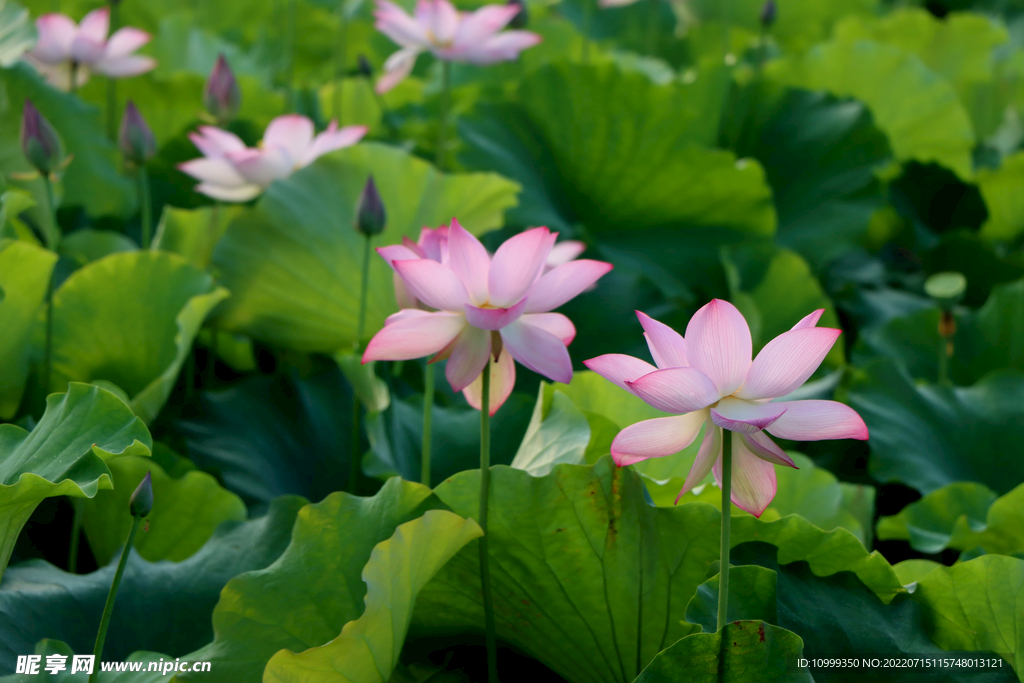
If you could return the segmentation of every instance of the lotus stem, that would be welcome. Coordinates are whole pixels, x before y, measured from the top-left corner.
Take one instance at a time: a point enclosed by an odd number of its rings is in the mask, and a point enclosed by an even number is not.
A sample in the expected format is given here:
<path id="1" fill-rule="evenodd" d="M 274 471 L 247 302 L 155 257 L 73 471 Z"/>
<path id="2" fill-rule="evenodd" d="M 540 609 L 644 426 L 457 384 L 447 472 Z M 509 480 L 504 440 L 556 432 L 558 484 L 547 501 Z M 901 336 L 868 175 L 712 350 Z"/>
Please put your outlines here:
<path id="1" fill-rule="evenodd" d="M 435 377 L 434 366 L 427 361 L 424 368 L 424 390 L 422 447 L 421 464 L 421 483 L 428 487 L 431 486 L 432 411 L 435 392 L 434 381 Z"/>
<path id="2" fill-rule="evenodd" d="M 478 520 L 483 533 L 479 541 L 480 564 L 485 622 L 488 679 L 489 683 L 498 683 L 495 625 L 489 568 L 488 513 L 490 471 L 490 404 L 491 362 L 489 358 L 482 375 L 481 423 L 481 445 L 480 454 L 481 482 Z"/>
<path id="3" fill-rule="evenodd" d="M 721 488 L 722 496 L 721 536 L 719 593 L 717 623 L 717 630 L 721 631 L 725 627 L 727 616 L 730 566 L 729 562 L 730 554 L 731 498 L 731 446 L 732 436 L 730 430 L 722 429 L 722 484 Z"/>
<path id="4" fill-rule="evenodd" d="M 333 100 L 334 116 L 340 126 L 344 125 L 342 120 L 344 79 L 347 60 L 347 46 L 348 20 L 345 10 L 345 2 L 342 0 L 338 6 L 340 22 L 335 53 L 336 63 L 335 67 L 334 96 Z"/>
<path id="5" fill-rule="evenodd" d="M 119 110 L 118 108 L 117 89 L 116 79 L 108 76 L 107 81 L 107 114 L 106 118 L 108 139 L 113 142 L 117 142 L 118 129 L 117 114 Z M 120 6 L 119 2 L 110 2 L 109 27 L 109 35 L 113 35 L 120 27 L 120 17 L 119 19 Z"/>
<path id="6" fill-rule="evenodd" d="M 647 46 L 648 54 L 652 57 L 656 55 L 658 46 L 658 18 L 661 0 L 648 0 L 648 5 Z"/>
<path id="7" fill-rule="evenodd" d="M 585 64 L 590 64 L 591 42 L 590 34 L 592 27 L 594 10 L 592 4 L 592 0 L 584 0 L 583 35 L 583 41 L 581 55 L 581 61 Z"/>
<path id="8" fill-rule="evenodd" d="M 121 581 L 134 538 L 142 518 L 133 516 L 132 524 L 117 568 L 115 573 L 102 616 L 93 653 L 95 658 L 93 672 L 89 678 L 89 683 L 94 683 L 97 679 L 100 669 L 99 665 L 110 620 L 120 581 Z"/>
<path id="9" fill-rule="evenodd" d="M 445 148 L 447 144 L 447 124 L 450 109 L 451 69 L 450 62 L 442 61 L 442 82 L 441 101 L 439 117 L 439 125 L 436 154 L 436 165 L 439 170 L 445 170 Z"/>
<path id="10" fill-rule="evenodd" d="M 151 249 L 152 237 L 152 203 L 148 171 L 145 165 L 140 165 L 138 169 L 138 174 L 137 178 L 139 201 L 141 209 L 142 232 L 141 235 L 142 243 L 141 245 L 143 250 L 147 250 Z"/>
<path id="11" fill-rule="evenodd" d="M 289 111 L 294 112 L 297 107 L 297 97 L 294 84 L 295 74 L 295 61 L 297 30 L 297 0 L 288 0 L 286 19 L 286 45 L 284 56 L 285 83 L 288 93 Z"/>
<path id="12" fill-rule="evenodd" d="M 360 433 L 361 407 L 359 399 L 353 388 L 352 450 L 351 455 L 348 489 L 351 494 L 356 495 L 358 481 L 361 474 L 361 459 L 360 455 L 361 443 Z M 369 273 L 371 249 L 371 236 L 367 234 L 364 240 L 364 248 L 359 310 L 357 328 L 356 350 L 360 350 L 365 331 L 365 326 L 369 281 Z"/>
<path id="13" fill-rule="evenodd" d="M 43 384 L 44 394 L 48 394 L 51 386 L 52 368 L 53 309 L 54 281 L 54 272 L 51 271 L 46 294 L 46 322 L 44 355 Z M 49 230 L 45 236 L 47 250 L 56 251 L 56 239 L 59 228 L 58 224 L 52 183 L 49 177 L 45 175 L 43 177 L 48 217 L 50 221 Z"/>
<path id="14" fill-rule="evenodd" d="M 84 507 L 84 499 L 77 497 L 71 497 L 71 502 L 73 509 L 72 525 L 68 561 L 68 572 L 72 574 L 76 573 L 77 569 L 77 561 L 79 550 L 79 543 L 82 525 L 82 518 Z"/>
<path id="15" fill-rule="evenodd" d="M 953 340 L 956 332 L 955 320 L 950 310 L 943 309 L 939 324 L 940 343 L 939 347 L 938 370 L 938 380 L 940 384 L 948 384 L 949 380 L 948 373 L 949 361 L 954 352 L 954 344 Z"/>

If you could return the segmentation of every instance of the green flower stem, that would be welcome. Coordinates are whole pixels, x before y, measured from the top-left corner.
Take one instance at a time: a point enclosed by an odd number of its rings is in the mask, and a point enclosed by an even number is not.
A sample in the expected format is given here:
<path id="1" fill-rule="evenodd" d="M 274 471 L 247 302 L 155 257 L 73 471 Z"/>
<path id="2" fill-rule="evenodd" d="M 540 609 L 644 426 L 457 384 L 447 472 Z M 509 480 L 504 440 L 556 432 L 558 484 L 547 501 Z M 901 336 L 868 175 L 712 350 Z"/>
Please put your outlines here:
<path id="1" fill-rule="evenodd" d="M 445 148 L 447 144 L 447 127 L 450 110 L 451 70 L 451 63 L 448 61 L 442 61 L 442 84 L 438 134 L 435 164 L 439 170 L 445 170 Z"/>
<path id="2" fill-rule="evenodd" d="M 343 108 L 343 90 L 347 59 L 347 46 L 348 20 L 345 9 L 345 0 L 338 3 L 338 10 L 340 22 L 335 53 L 336 62 L 335 66 L 334 95 L 333 100 L 334 116 L 340 126 L 344 125 L 342 118 Z"/>
<path id="3" fill-rule="evenodd" d="M 73 508 L 72 524 L 68 562 L 68 572 L 74 574 L 77 569 L 77 560 L 79 552 L 79 546 L 82 524 L 82 519 L 84 508 L 84 499 L 79 497 L 69 497 Z"/>
<path id="4" fill-rule="evenodd" d="M 100 663 L 106 635 L 118 589 L 137 530 L 142 519 L 133 515 L 133 521 L 117 569 L 115 573 L 102 616 L 93 653 L 95 657 L 93 673 L 89 676 L 89 683 L 95 683 L 100 670 Z"/>
<path id="5" fill-rule="evenodd" d="M 727 614 L 729 583 L 729 573 L 731 510 L 731 469 L 732 465 L 731 448 L 732 437 L 730 430 L 722 429 L 722 484 L 721 488 L 722 496 L 721 537 L 719 596 L 717 622 L 717 630 L 721 631 L 726 624 Z"/>
<path id="6" fill-rule="evenodd" d="M 76 61 L 72 60 L 70 70 L 69 93 L 73 95 L 77 94 L 78 86 L 77 82 L 78 64 Z"/>
<path id="7" fill-rule="evenodd" d="M 295 112 L 297 105 L 297 97 L 294 84 L 295 76 L 295 61 L 297 30 L 297 0 L 288 0 L 285 31 L 286 29 L 286 48 L 284 54 L 285 85 L 288 92 L 289 111 Z"/>
<path id="8" fill-rule="evenodd" d="M 359 399 L 353 390 L 352 450 L 350 461 L 350 472 L 348 484 L 348 491 L 354 495 L 356 494 L 358 481 L 361 474 L 361 459 L 360 454 L 361 442 L 360 433 L 361 407 Z M 359 312 L 357 330 L 356 350 L 360 350 L 365 331 L 366 313 L 367 305 L 371 248 L 371 237 L 367 235 L 364 241 L 364 248 Z"/>
<path id="9" fill-rule="evenodd" d="M 421 464 L 421 483 L 429 487 L 431 486 L 432 409 L 435 392 L 435 376 L 434 365 L 427 362 L 424 368 L 424 393 L 423 416 L 423 430 Z"/>
<path id="10" fill-rule="evenodd" d="M 118 133 L 117 120 L 118 105 L 116 79 L 109 77 L 107 79 L 107 116 L 106 118 L 108 139 L 116 143 Z M 113 2 L 110 4 L 109 25 L 109 35 L 113 35 L 120 27 L 120 2 Z"/>
<path id="11" fill-rule="evenodd" d="M 498 683 L 495 626 L 489 567 L 488 533 L 488 511 L 490 468 L 490 398 L 491 364 L 490 358 L 482 374 L 481 423 L 481 447 L 480 454 L 481 482 L 478 521 L 483 533 L 479 540 L 480 563 L 485 623 L 488 678 L 489 683 Z"/>
<path id="12" fill-rule="evenodd" d="M 141 209 L 142 231 L 141 235 L 142 239 L 142 250 L 148 250 L 151 248 L 152 238 L 152 201 L 150 187 L 150 182 L 147 168 L 143 165 L 138 168 L 138 174 L 137 178 L 139 201 Z"/>
<path id="13" fill-rule="evenodd" d="M 581 61 L 585 64 L 590 64 L 591 40 L 590 35 L 592 27 L 594 10 L 593 3 L 597 0 L 584 0 L 583 35 L 583 40 L 581 56 Z"/>
<path id="14" fill-rule="evenodd" d="M 658 48 L 658 22 L 660 6 L 659 3 L 663 0 L 648 0 L 647 51 L 650 56 L 655 56 Z"/>
<path id="15" fill-rule="evenodd" d="M 952 355 L 953 349 L 953 340 L 955 333 L 955 324 L 951 311 L 943 310 L 939 324 L 940 340 L 938 358 L 938 380 L 940 384 L 949 384 L 949 379 L 948 374 L 949 360 Z"/>
<path id="16" fill-rule="evenodd" d="M 46 300 L 46 321 L 45 336 L 43 382 L 44 393 L 48 394 L 51 386 L 52 366 L 53 309 L 54 279 L 54 274 L 52 271 L 47 287 Z M 49 177 L 44 175 L 43 178 L 47 205 L 46 209 L 50 221 L 49 230 L 45 236 L 47 249 L 55 252 L 59 231 L 52 183 Z"/>

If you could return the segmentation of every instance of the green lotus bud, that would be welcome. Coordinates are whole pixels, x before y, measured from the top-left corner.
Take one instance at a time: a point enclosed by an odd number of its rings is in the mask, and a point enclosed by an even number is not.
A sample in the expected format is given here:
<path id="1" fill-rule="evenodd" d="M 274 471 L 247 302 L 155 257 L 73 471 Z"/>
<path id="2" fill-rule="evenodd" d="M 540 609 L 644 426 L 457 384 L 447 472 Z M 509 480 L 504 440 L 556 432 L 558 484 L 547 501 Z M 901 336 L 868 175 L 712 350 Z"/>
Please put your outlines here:
<path id="1" fill-rule="evenodd" d="M 961 301 L 966 292 L 967 282 L 965 276 L 958 272 L 942 272 L 931 275 L 925 282 L 924 287 L 926 294 L 934 300 L 943 309 L 950 309 Z"/>
<path id="2" fill-rule="evenodd" d="M 59 166 L 64 157 L 60 139 L 53 127 L 38 111 L 29 99 L 25 99 L 20 136 L 23 153 L 31 165 L 41 174 L 48 175 Z"/>
<path id="3" fill-rule="evenodd" d="M 220 122 L 225 123 L 234 119 L 240 107 L 241 101 L 241 93 L 236 79 L 223 53 L 220 53 L 204 89 L 203 98 L 204 105 L 208 112 Z"/>
<path id="4" fill-rule="evenodd" d="M 367 58 L 363 53 L 358 56 L 358 73 L 363 77 L 369 79 L 373 77 L 373 70 L 372 66 Z"/>
<path id="5" fill-rule="evenodd" d="M 763 6 L 759 17 L 761 25 L 766 28 L 770 27 L 776 21 L 777 15 L 777 5 L 775 0 L 767 0 Z"/>
<path id="6" fill-rule="evenodd" d="M 372 175 L 368 178 L 358 202 L 356 209 L 355 227 L 358 232 L 369 237 L 384 232 L 386 225 L 386 210 Z"/>
<path id="7" fill-rule="evenodd" d="M 510 28 L 517 29 L 522 29 L 527 26 L 529 18 L 526 5 L 525 0 L 507 0 L 507 5 L 518 7 L 520 11 L 512 18 L 508 25 Z"/>
<path id="8" fill-rule="evenodd" d="M 120 147 L 125 159 L 133 164 L 140 166 L 144 165 L 156 152 L 156 141 L 151 129 L 133 102 L 129 99 L 126 106 L 120 129 L 119 140 Z"/>
<path id="9" fill-rule="evenodd" d="M 148 515 L 152 509 L 154 500 L 150 472 L 147 473 L 133 493 L 130 499 L 130 511 L 133 517 L 143 518 Z"/>

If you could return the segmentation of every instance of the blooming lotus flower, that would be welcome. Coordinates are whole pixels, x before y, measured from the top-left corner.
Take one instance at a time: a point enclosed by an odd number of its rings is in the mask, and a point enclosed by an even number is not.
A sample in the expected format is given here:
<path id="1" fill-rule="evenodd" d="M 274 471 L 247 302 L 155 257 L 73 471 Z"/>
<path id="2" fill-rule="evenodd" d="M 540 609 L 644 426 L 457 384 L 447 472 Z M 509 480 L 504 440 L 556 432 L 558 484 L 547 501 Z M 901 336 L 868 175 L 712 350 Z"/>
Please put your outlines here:
<path id="1" fill-rule="evenodd" d="M 156 62 L 153 58 L 134 54 L 136 50 L 152 40 L 150 34 L 135 28 L 123 27 L 108 38 L 109 26 L 109 7 L 103 7 L 87 14 L 78 25 L 65 14 L 53 13 L 40 16 L 37 20 L 38 41 L 26 57 L 51 85 L 63 90 L 71 90 L 71 74 L 75 72 L 76 88 L 87 82 L 91 72 L 117 78 L 139 75 L 155 68 Z"/>
<path id="2" fill-rule="evenodd" d="M 363 138 L 368 129 L 364 126 L 351 126 L 338 129 L 336 121 L 332 121 L 324 132 L 314 137 L 314 123 L 305 116 L 291 114 L 276 118 L 267 127 L 263 139 L 256 148 L 247 148 L 240 138 L 230 132 L 211 126 L 201 126 L 198 133 L 190 133 L 190 138 L 205 157 L 178 164 L 179 169 L 200 181 L 195 190 L 216 199 L 234 202 L 244 202 L 256 197 L 275 180 L 287 177 L 294 171 L 307 165 L 326 153 L 354 145 Z"/>
<path id="3" fill-rule="evenodd" d="M 387 0 L 377 0 L 376 27 L 403 48 L 390 56 L 383 65 L 385 73 L 378 82 L 376 89 L 378 93 L 387 92 L 409 75 L 420 52 L 430 52 L 442 60 L 484 65 L 516 59 L 521 51 L 538 44 L 541 39 L 540 35 L 525 31 L 502 31 L 521 9 L 514 5 L 489 5 L 470 13 L 459 12 L 448 0 L 418 0 L 414 16 L 410 16 L 400 7 Z"/>
<path id="4" fill-rule="evenodd" d="M 611 269 L 611 264 L 589 260 L 570 261 L 541 274 L 558 235 L 543 227 L 528 230 L 505 241 L 492 257 L 478 240 L 453 220 L 443 247 L 439 230 L 421 237 L 424 246 L 406 244 L 383 247 L 377 250 L 397 273 L 410 295 L 435 311 L 407 308 L 389 317 L 384 328 L 370 340 L 362 360 L 407 360 L 433 355 L 431 362 L 447 359 L 446 376 L 454 391 L 463 391 L 468 403 L 479 410 L 482 404 L 482 372 L 490 365 L 491 378 L 490 413 L 494 414 L 510 394 L 515 382 L 515 361 L 552 380 L 567 383 L 572 379 L 572 364 L 566 347 L 575 336 L 575 328 L 566 316 L 549 312 L 583 292 Z"/>
<path id="5" fill-rule="evenodd" d="M 812 375 L 840 335 L 842 330 L 814 327 L 824 310 L 816 310 L 767 344 L 751 363 L 751 335 L 745 319 L 731 303 L 715 299 L 696 312 L 687 326 L 685 338 L 665 325 L 637 311 L 656 367 L 628 355 L 608 354 L 583 362 L 587 367 L 656 408 L 677 415 L 640 422 L 623 429 L 612 442 L 611 453 L 618 466 L 625 466 L 650 458 L 669 456 L 691 445 L 704 425 L 704 438 L 679 497 L 692 489 L 711 471 L 721 487 L 722 428 L 733 432 L 731 501 L 743 510 L 760 517 L 776 494 L 775 464 L 796 467 L 791 458 L 766 435 L 800 441 L 848 438 L 866 440 L 869 433 L 863 420 L 853 409 L 841 403 L 827 400 L 774 400 L 792 393 Z"/>

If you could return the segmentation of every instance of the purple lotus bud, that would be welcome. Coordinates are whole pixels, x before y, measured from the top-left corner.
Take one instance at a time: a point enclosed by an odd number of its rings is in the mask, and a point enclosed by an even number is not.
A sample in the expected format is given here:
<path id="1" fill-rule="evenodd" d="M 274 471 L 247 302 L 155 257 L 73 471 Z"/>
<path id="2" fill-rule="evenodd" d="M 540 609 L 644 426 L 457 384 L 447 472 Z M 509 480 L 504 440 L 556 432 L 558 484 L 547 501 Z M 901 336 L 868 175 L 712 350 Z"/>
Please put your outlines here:
<path id="1" fill-rule="evenodd" d="M 119 140 L 121 150 L 126 160 L 138 166 L 144 165 L 156 152 L 156 141 L 151 129 L 133 102 L 129 99 L 126 106 L 120 129 Z"/>
<path id="2" fill-rule="evenodd" d="M 205 87 L 203 97 L 204 105 L 209 113 L 222 123 L 226 123 L 234 119 L 240 107 L 241 101 L 241 93 L 236 79 L 222 52 L 218 58 Z"/>
<path id="3" fill-rule="evenodd" d="M 361 76 L 368 79 L 371 79 L 373 75 L 373 70 L 372 66 L 367 58 L 363 53 L 358 56 L 358 71 Z"/>
<path id="4" fill-rule="evenodd" d="M 60 139 L 53 127 L 38 111 L 29 99 L 25 99 L 20 137 L 23 153 L 31 165 L 41 174 L 48 175 L 59 166 L 64 157 Z"/>
<path id="5" fill-rule="evenodd" d="M 529 19 L 525 0 L 507 0 L 507 5 L 519 7 L 520 11 L 512 18 L 508 25 L 510 28 L 517 29 L 522 29 L 526 27 Z"/>
<path id="6" fill-rule="evenodd" d="M 767 28 L 774 24 L 777 16 L 777 5 L 775 0 L 767 0 L 763 6 L 760 15 L 760 22 L 763 27 Z"/>
<path id="7" fill-rule="evenodd" d="M 368 237 L 380 234 L 386 229 L 386 211 L 372 175 L 367 180 L 357 205 L 355 227 L 358 232 Z"/>
<path id="8" fill-rule="evenodd" d="M 154 503 L 151 478 L 151 472 L 147 473 L 131 496 L 129 505 L 132 516 L 140 518 L 146 517 L 152 509 Z"/>

